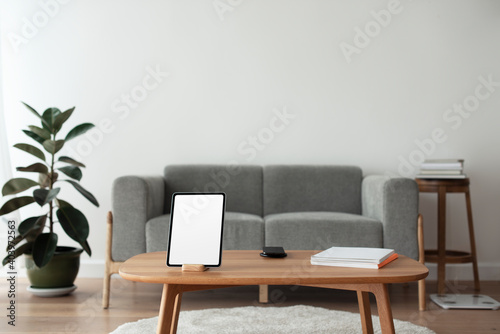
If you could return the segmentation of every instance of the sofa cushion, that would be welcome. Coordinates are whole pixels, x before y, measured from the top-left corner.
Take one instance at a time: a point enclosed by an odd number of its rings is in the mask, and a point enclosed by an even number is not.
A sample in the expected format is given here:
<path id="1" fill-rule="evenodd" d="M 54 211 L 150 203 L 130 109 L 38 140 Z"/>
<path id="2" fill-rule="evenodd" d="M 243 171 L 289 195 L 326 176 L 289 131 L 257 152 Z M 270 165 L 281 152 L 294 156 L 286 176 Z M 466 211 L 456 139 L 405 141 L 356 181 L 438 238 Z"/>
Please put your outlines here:
<path id="1" fill-rule="evenodd" d="M 295 213 L 286 213 L 269 215 L 264 218 L 265 222 L 265 246 L 282 246 L 287 250 L 323 250 L 333 246 L 379 247 L 383 247 L 383 228 L 382 223 L 378 220 L 357 215 L 344 213 L 324 212 L 299 212 Z"/>
<path id="2" fill-rule="evenodd" d="M 226 212 L 224 221 L 223 244 L 223 249 L 240 250 L 260 250 L 264 245 L 264 221 L 262 217 L 255 215 L 232 212 Z"/>
<path id="3" fill-rule="evenodd" d="M 328 166 L 274 165 L 264 167 L 263 171 L 264 185 L 264 215 L 279 213 L 313 211 L 321 211 L 340 212 L 356 214 L 361 214 L 361 194 L 362 172 L 360 168 L 351 166 Z"/>
<path id="4" fill-rule="evenodd" d="M 259 216 L 249 214 L 232 212 L 226 212 L 225 215 L 223 231 L 223 249 L 234 249 L 249 250 L 262 249 L 264 242 L 264 226 L 263 219 Z M 166 251 L 168 247 L 168 240 L 170 215 L 166 214 L 149 220 L 146 224 L 146 244 L 147 252 Z"/>
<path id="5" fill-rule="evenodd" d="M 171 205 L 171 200 L 173 192 L 222 192 L 226 193 L 226 211 L 246 213 L 263 217 L 263 191 L 262 186 L 263 182 L 262 171 L 262 166 L 256 166 L 244 165 L 239 166 L 223 165 L 171 165 L 164 168 L 164 175 L 166 183 L 165 202 L 164 213 L 170 213 Z"/>

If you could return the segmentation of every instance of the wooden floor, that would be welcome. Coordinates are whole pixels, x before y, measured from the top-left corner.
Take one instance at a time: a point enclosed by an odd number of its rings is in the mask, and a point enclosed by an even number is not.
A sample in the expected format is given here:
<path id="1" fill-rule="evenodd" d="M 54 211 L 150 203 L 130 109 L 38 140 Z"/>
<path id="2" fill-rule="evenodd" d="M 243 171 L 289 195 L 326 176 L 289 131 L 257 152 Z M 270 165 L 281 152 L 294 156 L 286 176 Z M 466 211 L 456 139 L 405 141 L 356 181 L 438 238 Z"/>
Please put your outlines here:
<path id="1" fill-rule="evenodd" d="M 7 297 L 8 285 L 4 278 L 0 284 L 0 325 L 0 333 L 109 333 L 124 323 L 150 317 L 157 316 L 162 289 L 161 285 L 128 282 L 118 277 L 112 280 L 110 308 L 106 310 L 101 309 L 101 296 L 102 280 L 79 278 L 76 282 L 78 289 L 70 296 L 55 298 L 42 298 L 31 295 L 26 289 L 28 282 L 22 278 L 17 282 L 15 303 L 16 311 L 15 328 L 8 325 L 7 310 L 11 299 Z M 428 327 L 439 333 L 498 333 L 500 329 L 500 310 L 444 310 L 429 301 L 427 312 L 418 312 L 417 283 L 412 283 L 405 287 L 398 284 L 389 286 L 394 318 L 403 320 Z M 309 305 L 358 313 L 357 301 L 355 292 L 288 286 L 272 286 L 270 292 L 271 306 Z M 187 293 L 183 295 L 182 310 L 191 310 L 209 308 L 221 308 L 247 306 L 266 306 L 258 303 L 258 287 L 251 286 Z M 482 293 L 500 301 L 500 282 L 481 282 Z M 458 293 L 472 293 L 472 282 L 447 282 L 450 288 Z M 428 293 L 434 293 L 436 289 L 436 282 L 427 282 Z M 376 307 L 372 304 L 373 313 L 376 314 Z"/>

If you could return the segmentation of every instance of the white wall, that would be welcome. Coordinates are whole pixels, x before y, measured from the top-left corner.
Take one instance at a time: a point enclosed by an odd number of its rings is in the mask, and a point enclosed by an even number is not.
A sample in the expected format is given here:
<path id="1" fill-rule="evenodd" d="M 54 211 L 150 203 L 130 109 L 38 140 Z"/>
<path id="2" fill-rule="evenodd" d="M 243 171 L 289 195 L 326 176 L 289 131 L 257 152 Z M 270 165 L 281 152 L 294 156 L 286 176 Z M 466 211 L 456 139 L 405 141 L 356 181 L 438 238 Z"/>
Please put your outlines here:
<path id="1" fill-rule="evenodd" d="M 263 164 L 285 163 L 350 164 L 360 165 L 366 173 L 404 173 L 403 160 L 418 163 L 419 158 L 464 158 L 470 179 L 477 240 L 482 279 L 500 279 L 500 222 L 499 134 L 500 72 L 500 1 L 331 1 L 307 0 L 199 1 L 68 1 L 44 0 L 36 2 L 1 1 L 1 62 L 3 73 L 3 101 L 9 145 L 25 140 L 20 129 L 37 121 L 19 102 L 25 101 L 40 111 L 53 106 L 63 109 L 77 106 L 71 124 L 89 121 L 99 126 L 92 136 L 71 142 L 72 154 L 88 165 L 81 183 L 96 195 L 102 206 L 95 208 L 72 189 L 63 188 L 66 198 L 86 213 L 91 225 L 90 243 L 94 252 L 91 259 L 83 257 L 88 275 L 100 275 L 105 245 L 105 216 L 110 207 L 111 184 L 116 177 L 127 174 L 160 174 L 164 166 L 171 163 L 227 163 L 235 160 L 240 163 Z M 468 244 L 463 195 L 449 196 L 448 245 L 452 248 L 468 250 Z M 425 242 L 428 249 L 436 245 L 436 201 L 433 195 L 422 195 L 421 211 L 425 217 Z M 32 163 L 27 155 L 12 149 L 11 160 L 15 166 Z M 451 272 L 449 278 L 471 278 L 468 265 Z M 463 117 L 448 108 L 469 102 Z M 272 123 L 277 112 L 290 114 L 285 123 Z M 259 150 L 252 148 L 252 138 L 260 135 Z M 436 142 L 429 139 L 436 130 L 442 133 Z M 484 87 L 483 80 L 494 80 L 493 87 Z M 126 94 L 139 101 L 126 104 Z M 149 72 L 160 72 L 155 80 Z M 271 123 L 279 127 L 269 133 Z M 31 213 L 28 208 L 20 213 L 25 216 Z M 371 37 L 359 32 L 366 29 Z M 409 176 L 418 171 L 412 167 Z"/>

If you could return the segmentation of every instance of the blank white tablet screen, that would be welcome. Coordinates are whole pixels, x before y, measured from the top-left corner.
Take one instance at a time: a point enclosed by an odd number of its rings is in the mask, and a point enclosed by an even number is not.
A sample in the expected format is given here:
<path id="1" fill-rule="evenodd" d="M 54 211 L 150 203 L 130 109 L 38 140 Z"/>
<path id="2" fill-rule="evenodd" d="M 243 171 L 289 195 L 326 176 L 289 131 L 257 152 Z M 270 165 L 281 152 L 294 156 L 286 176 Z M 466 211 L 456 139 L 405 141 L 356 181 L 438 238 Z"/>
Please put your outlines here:
<path id="1" fill-rule="evenodd" d="M 174 193 L 172 200 L 172 205 L 170 225 L 170 232 L 167 261 L 167 265 L 172 266 L 177 266 L 185 264 L 202 264 L 208 266 L 220 266 L 221 247 L 225 202 L 225 195 L 222 193 Z"/>

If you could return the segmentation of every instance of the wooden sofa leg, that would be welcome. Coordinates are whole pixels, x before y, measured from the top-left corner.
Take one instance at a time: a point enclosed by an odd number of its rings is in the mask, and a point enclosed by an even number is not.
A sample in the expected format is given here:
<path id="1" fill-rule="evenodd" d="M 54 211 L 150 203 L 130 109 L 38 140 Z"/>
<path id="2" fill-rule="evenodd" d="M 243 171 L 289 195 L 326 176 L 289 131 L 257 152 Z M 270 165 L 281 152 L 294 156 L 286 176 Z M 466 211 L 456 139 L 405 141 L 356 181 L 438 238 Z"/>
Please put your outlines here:
<path id="1" fill-rule="evenodd" d="M 419 213 L 418 218 L 417 226 L 418 230 L 417 234 L 418 238 L 419 260 L 420 263 L 425 264 L 424 240 L 423 227 L 423 217 Z M 426 296 L 425 279 L 418 280 L 418 284 L 419 311 L 426 311 Z"/>
<path id="2" fill-rule="evenodd" d="M 112 274 L 115 274 L 119 272 L 119 267 L 124 262 L 117 262 L 112 260 L 111 252 L 112 246 L 112 232 L 113 216 L 110 210 L 107 215 L 107 230 L 106 249 L 105 270 L 103 282 L 103 288 L 102 307 L 106 310 L 109 306 L 110 292 L 111 278 Z"/>
<path id="3" fill-rule="evenodd" d="M 269 302 L 268 295 L 268 285 L 259 285 L 259 303 L 267 303 Z"/>

